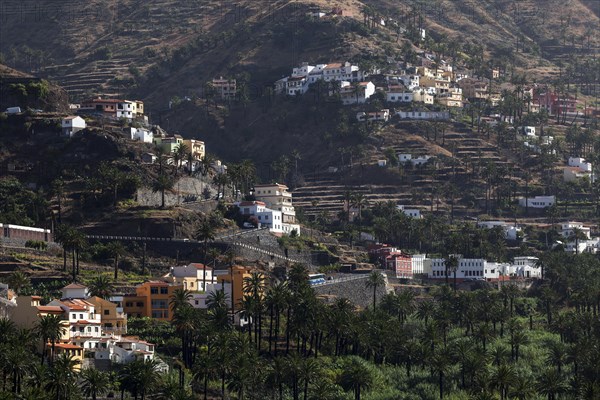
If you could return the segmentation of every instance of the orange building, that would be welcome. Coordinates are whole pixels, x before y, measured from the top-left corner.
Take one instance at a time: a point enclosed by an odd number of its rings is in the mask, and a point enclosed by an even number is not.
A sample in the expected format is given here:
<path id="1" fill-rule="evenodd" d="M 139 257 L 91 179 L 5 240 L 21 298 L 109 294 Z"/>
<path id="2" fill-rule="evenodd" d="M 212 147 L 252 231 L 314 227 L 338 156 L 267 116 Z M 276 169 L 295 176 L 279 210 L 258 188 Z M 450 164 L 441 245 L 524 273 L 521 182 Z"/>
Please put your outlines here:
<path id="1" fill-rule="evenodd" d="M 240 308 L 240 304 L 243 298 L 244 294 L 243 286 L 244 284 L 244 279 L 251 276 L 251 269 L 246 267 L 238 266 L 233 266 L 230 271 L 225 274 L 221 275 L 217 275 L 217 283 L 225 282 L 230 284 L 233 280 L 232 288 L 233 286 L 234 311 L 239 310 Z"/>
<path id="2" fill-rule="evenodd" d="M 144 283 L 136 288 L 136 294 L 123 296 L 123 310 L 128 316 L 135 317 L 149 317 L 151 318 L 171 321 L 172 315 L 169 305 L 170 298 L 175 290 L 184 288 L 180 285 L 169 285 L 168 283 L 160 281 L 150 281 Z"/>

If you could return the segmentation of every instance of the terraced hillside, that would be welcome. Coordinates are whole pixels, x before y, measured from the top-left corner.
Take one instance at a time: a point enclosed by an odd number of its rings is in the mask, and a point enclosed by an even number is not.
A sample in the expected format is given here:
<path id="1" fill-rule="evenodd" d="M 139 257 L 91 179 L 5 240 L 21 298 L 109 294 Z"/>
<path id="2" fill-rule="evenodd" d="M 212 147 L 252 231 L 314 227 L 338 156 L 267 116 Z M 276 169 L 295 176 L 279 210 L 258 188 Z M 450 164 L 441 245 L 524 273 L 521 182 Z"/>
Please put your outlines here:
<path id="1" fill-rule="evenodd" d="M 364 165 L 355 166 L 353 172 L 347 169 L 334 173 L 323 171 L 305 175 L 305 185 L 293 191 L 295 205 L 303 208 L 306 215 L 313 216 L 324 211 L 335 217 L 343 208 L 347 193 L 361 193 L 371 204 L 382 201 L 390 201 L 410 207 L 430 211 L 449 212 L 452 206 L 457 215 L 475 214 L 485 202 L 485 195 L 482 191 L 476 192 L 474 198 L 469 201 L 465 200 L 463 184 L 468 180 L 474 181 L 481 190 L 486 183 L 476 175 L 485 167 L 505 170 L 510 181 L 517 185 L 522 184 L 522 170 L 518 165 L 500 152 L 496 144 L 457 126 L 445 134 L 443 139 L 438 139 L 439 144 L 435 144 L 419 136 L 402 134 L 398 131 L 407 123 L 398 123 L 399 130 L 384 135 L 381 148 L 392 148 L 395 154 L 408 153 L 414 156 L 425 155 L 434 156 L 433 160 L 425 166 L 390 168 L 383 169 L 377 166 L 377 152 L 364 160 Z M 447 192 L 449 182 L 463 188 L 459 193 L 455 193 L 456 201 L 454 205 L 450 204 L 450 196 Z"/>

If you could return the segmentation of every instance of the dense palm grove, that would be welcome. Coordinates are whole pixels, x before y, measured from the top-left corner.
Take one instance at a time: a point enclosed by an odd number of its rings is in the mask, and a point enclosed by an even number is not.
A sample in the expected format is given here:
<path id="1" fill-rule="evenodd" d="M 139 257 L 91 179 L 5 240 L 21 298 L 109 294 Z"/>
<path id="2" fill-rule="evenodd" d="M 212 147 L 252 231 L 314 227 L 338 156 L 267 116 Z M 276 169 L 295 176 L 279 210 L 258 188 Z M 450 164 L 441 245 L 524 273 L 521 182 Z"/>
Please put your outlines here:
<path id="1" fill-rule="evenodd" d="M 600 320 L 600 279 L 597 274 L 600 262 L 589 254 L 573 256 L 557 252 L 542 257 L 545 279 L 535 284 L 526 292 L 513 285 L 502 286 L 500 290 L 484 287 L 474 291 L 456 291 L 449 285 L 436 286 L 427 294 L 404 290 L 378 298 L 374 293 L 385 284 L 380 272 L 373 272 L 365 282 L 374 292 L 371 307 L 359 311 L 345 298 L 328 304 L 317 297 L 309 285 L 306 268 L 298 265 L 291 267 L 286 282 L 269 282 L 267 275 L 257 272 L 245 280 L 245 295 L 241 303 L 242 313 L 253 321 L 244 331 L 233 327 L 224 292 L 212 293 L 206 309 L 194 309 L 189 304 L 190 293 L 183 290 L 175 292 L 170 302 L 175 314 L 170 326 L 146 320 L 150 330 L 136 329 L 136 321 L 132 321 L 132 331 L 156 341 L 172 371 L 167 374 L 159 374 L 155 362 L 134 362 L 110 373 L 89 369 L 77 370 L 74 361 L 54 352 L 54 345 L 61 336 L 59 318 L 43 317 L 33 330 L 19 330 L 8 320 L 0 321 L 0 363 L 3 374 L 0 399 L 60 399 L 101 398 L 109 393 L 123 398 L 190 399 L 224 398 L 243 399 L 425 399 L 597 399 L 600 395 Z M 35 354 L 42 344 L 45 356 Z M 166 341 L 172 344 L 171 352 L 163 345 Z"/>

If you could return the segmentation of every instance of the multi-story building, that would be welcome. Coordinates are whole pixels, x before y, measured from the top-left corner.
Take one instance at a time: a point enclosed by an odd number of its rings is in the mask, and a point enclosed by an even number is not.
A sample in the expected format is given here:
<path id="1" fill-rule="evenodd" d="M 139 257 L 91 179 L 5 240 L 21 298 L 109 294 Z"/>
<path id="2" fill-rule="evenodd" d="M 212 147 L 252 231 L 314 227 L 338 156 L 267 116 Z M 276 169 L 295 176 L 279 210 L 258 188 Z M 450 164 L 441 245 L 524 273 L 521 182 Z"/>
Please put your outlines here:
<path id="1" fill-rule="evenodd" d="M 310 85 L 320 80 L 327 82 L 334 81 L 361 82 L 368 75 L 361 71 L 359 67 L 348 62 L 340 63 L 310 65 L 305 61 L 298 67 L 293 68 L 291 75 L 283 78 L 275 82 L 275 92 L 290 95 L 299 95 L 307 92 Z"/>
<path id="2" fill-rule="evenodd" d="M 225 100 L 235 100 L 237 93 L 237 88 L 236 79 L 229 79 L 221 77 L 212 79 L 212 85 L 215 90 L 216 94 L 220 99 Z"/>
<path id="3" fill-rule="evenodd" d="M 456 87 L 452 87 L 445 92 L 438 94 L 437 100 L 439 104 L 448 107 L 462 107 L 463 105 L 462 89 Z"/>
<path id="4" fill-rule="evenodd" d="M 172 313 L 169 305 L 169 301 L 174 291 L 184 287 L 180 285 L 170 285 L 166 282 L 162 281 L 149 281 L 137 286 L 135 295 L 123 295 L 124 312 L 128 315 L 139 317 L 148 317 L 163 320 L 172 320 Z"/>
<path id="5" fill-rule="evenodd" d="M 62 119 L 61 123 L 62 131 L 62 135 L 68 137 L 72 137 L 76 133 L 86 128 L 86 123 L 84 119 L 79 116 L 69 116 Z"/>
<path id="6" fill-rule="evenodd" d="M 579 230 L 585 237 L 587 240 L 591 239 L 591 228 L 583 225 L 583 223 L 577 222 L 566 222 L 561 224 L 561 234 L 564 238 L 568 238 L 572 236 L 575 229 Z"/>
<path id="7" fill-rule="evenodd" d="M 412 279 L 413 275 L 412 270 L 412 260 L 411 256 L 407 254 L 399 251 L 390 254 L 385 258 L 386 268 L 387 269 L 395 271 L 396 278 L 405 279 Z"/>
<path id="8" fill-rule="evenodd" d="M 183 142 L 188 148 L 194 160 L 200 160 L 204 158 L 205 156 L 205 145 L 203 141 L 192 139 L 184 139 Z"/>
<path id="9" fill-rule="evenodd" d="M 243 266 L 234 266 L 227 270 L 221 272 L 223 273 L 216 274 L 217 282 L 216 289 L 220 285 L 229 283 L 232 287 L 231 291 L 232 289 L 233 305 L 233 309 L 234 313 L 242 308 L 240 307 L 241 302 L 245 293 L 244 288 L 244 279 L 251 277 L 251 269 Z"/>
<path id="10" fill-rule="evenodd" d="M 238 203 L 238 206 L 242 214 L 246 216 L 253 216 L 260 225 L 261 227 L 265 227 L 275 234 L 279 234 L 288 233 L 284 229 L 283 216 L 282 211 L 274 210 L 267 207 L 265 202 L 259 201 L 246 201 Z"/>
<path id="11" fill-rule="evenodd" d="M 130 120 L 141 118 L 144 118 L 144 105 L 142 101 L 137 100 L 103 99 L 99 97 L 94 99 L 90 99 L 83 101 L 78 109 L 79 112 L 86 113 L 94 113 L 99 114 L 105 117 L 114 118 L 118 119 L 123 118 Z"/>
<path id="12" fill-rule="evenodd" d="M 189 265 L 172 267 L 169 273 L 163 277 L 176 285 L 181 286 L 185 289 L 193 292 L 206 290 L 205 285 L 216 283 L 216 279 L 213 275 L 213 270 L 212 268 L 201 263 L 190 263 Z"/>
<path id="13" fill-rule="evenodd" d="M 79 346 L 85 349 L 94 349 L 102 336 L 102 324 L 100 315 L 96 312 L 95 305 L 87 300 L 79 299 L 63 299 L 61 300 L 53 300 L 47 305 L 60 307 L 63 311 L 63 318 L 69 323 L 68 332 L 68 341 L 72 344 Z"/>
<path id="14" fill-rule="evenodd" d="M 180 135 L 177 134 L 172 136 L 167 137 L 155 136 L 153 138 L 153 143 L 156 145 L 161 147 L 166 154 L 171 154 L 177 149 L 180 144 L 184 143 L 184 138 Z"/>
<path id="15" fill-rule="evenodd" d="M 341 101 L 344 105 L 359 104 L 364 104 L 375 92 L 375 85 L 371 82 L 360 82 L 350 85 L 345 85 L 340 89 L 339 93 Z"/>
<path id="16" fill-rule="evenodd" d="M 456 271 L 456 277 L 461 280 L 468 279 L 474 279 L 495 280 L 499 278 L 501 265 L 481 259 L 459 259 L 458 267 Z M 432 279 L 446 279 L 446 263 L 445 259 L 430 259 L 431 266 L 427 276 Z M 448 271 L 448 278 L 453 278 L 454 274 L 453 271 Z"/>
<path id="17" fill-rule="evenodd" d="M 266 206 L 270 209 L 281 212 L 284 233 L 291 233 L 294 229 L 299 235 L 300 231 L 300 226 L 296 222 L 296 215 L 294 207 L 292 203 L 292 194 L 288 190 L 288 186 L 281 184 L 275 183 L 273 184 L 267 184 L 255 185 L 254 195 L 257 201 L 264 202 Z"/>
<path id="18" fill-rule="evenodd" d="M 104 334 L 110 334 L 112 333 L 122 335 L 127 333 L 127 316 L 122 307 L 115 303 L 96 296 L 87 298 L 87 301 L 93 304 L 98 315 L 100 315 L 101 323 L 101 329 Z"/>

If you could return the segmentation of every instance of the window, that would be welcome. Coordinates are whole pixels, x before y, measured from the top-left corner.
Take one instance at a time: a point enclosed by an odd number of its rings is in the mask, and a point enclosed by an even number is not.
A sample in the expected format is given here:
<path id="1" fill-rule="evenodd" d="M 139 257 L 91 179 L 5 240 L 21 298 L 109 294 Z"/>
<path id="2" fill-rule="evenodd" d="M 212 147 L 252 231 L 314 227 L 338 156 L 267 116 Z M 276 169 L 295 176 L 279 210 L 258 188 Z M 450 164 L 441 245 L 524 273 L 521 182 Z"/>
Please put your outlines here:
<path id="1" fill-rule="evenodd" d="M 168 294 L 168 287 L 161 287 L 160 289 L 160 293 L 163 294 Z"/>
<path id="2" fill-rule="evenodd" d="M 97 332 L 99 332 L 99 328 L 97 327 L 95 327 L 94 331 Z"/>
<path id="3" fill-rule="evenodd" d="M 126 302 L 125 305 L 127 307 L 133 307 L 133 303 L 131 302 Z"/>
<path id="4" fill-rule="evenodd" d="M 158 287 L 151 287 L 151 291 L 150 289 L 151 294 L 158 294 Z"/>
<path id="5" fill-rule="evenodd" d="M 84 318 L 83 314 L 80 314 L 80 319 L 83 320 Z"/>
<path id="6" fill-rule="evenodd" d="M 76 314 L 72 314 L 71 318 L 74 319 L 76 319 Z"/>
<path id="7" fill-rule="evenodd" d="M 110 310 L 106 309 L 104 311 L 104 315 L 110 315 Z"/>
<path id="8" fill-rule="evenodd" d="M 143 307 L 144 306 L 143 302 L 137 302 L 136 305 L 138 307 Z"/>

